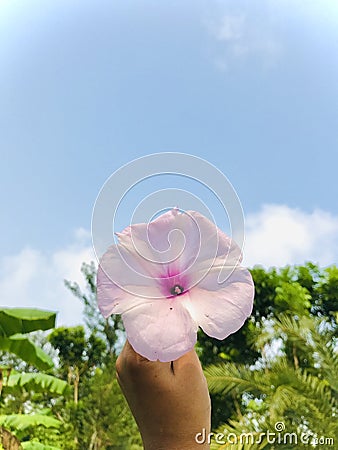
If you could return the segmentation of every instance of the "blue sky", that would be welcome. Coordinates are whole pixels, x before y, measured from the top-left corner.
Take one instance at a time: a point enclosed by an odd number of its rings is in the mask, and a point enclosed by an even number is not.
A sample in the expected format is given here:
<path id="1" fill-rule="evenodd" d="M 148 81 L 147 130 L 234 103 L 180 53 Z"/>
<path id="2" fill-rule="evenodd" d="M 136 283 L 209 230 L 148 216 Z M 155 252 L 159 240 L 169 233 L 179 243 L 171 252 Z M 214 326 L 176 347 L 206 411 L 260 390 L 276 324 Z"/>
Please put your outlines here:
<path id="1" fill-rule="evenodd" d="M 55 298 L 49 297 L 56 275 L 76 278 L 81 259 L 90 257 L 89 231 L 93 204 L 100 188 L 110 174 L 131 160 L 151 153 L 168 151 L 189 153 L 206 159 L 226 174 L 238 193 L 247 219 L 248 263 L 276 264 L 293 263 L 314 259 L 324 265 L 337 262 L 338 236 L 337 168 L 338 164 L 338 6 L 336 1 L 213 1 L 78 1 L 0 0 L 0 186 L 2 212 L 0 226 L 0 286 L 5 296 L 4 303 L 16 306 L 32 303 L 63 309 Z M 293 237 L 278 246 L 275 241 L 284 233 Z M 49 280 L 39 296 L 37 282 L 42 278 Z M 62 320 L 71 323 L 69 311 L 63 313 Z M 266 249 L 271 249 L 271 242 L 276 259 Z M 123 226 L 126 216 L 118 222 Z M 50 267 L 48 274 L 41 268 Z"/>

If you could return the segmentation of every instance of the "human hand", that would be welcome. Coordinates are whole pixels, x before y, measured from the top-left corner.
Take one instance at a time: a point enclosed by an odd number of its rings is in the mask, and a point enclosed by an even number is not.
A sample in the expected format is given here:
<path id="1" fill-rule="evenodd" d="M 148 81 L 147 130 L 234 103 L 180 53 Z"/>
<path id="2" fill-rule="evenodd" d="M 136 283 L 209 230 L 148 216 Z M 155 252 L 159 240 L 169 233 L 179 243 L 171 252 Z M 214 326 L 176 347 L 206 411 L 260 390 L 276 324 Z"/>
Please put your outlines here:
<path id="1" fill-rule="evenodd" d="M 206 381 L 196 352 L 192 350 L 173 362 L 166 363 L 157 361 L 150 361 L 136 353 L 127 341 L 116 363 L 117 379 L 138 425 L 142 438 L 145 450 L 208 450 L 210 445 L 197 443 L 195 438 L 197 433 L 201 433 L 205 428 L 207 435 L 210 430 L 210 415 L 211 411 L 209 394 Z"/>

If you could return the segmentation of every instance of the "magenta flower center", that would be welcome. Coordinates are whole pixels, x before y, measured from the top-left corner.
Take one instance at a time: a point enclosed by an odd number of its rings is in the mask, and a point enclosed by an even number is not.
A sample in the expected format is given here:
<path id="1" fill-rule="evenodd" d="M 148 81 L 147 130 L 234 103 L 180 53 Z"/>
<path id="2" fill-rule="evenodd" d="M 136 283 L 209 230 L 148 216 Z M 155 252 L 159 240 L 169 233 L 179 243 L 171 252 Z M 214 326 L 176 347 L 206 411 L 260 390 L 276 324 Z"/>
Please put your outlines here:
<path id="1" fill-rule="evenodd" d="M 165 297 L 170 298 L 183 294 L 189 291 L 190 282 L 189 277 L 185 274 L 176 269 L 169 267 L 166 274 L 161 274 L 157 279 L 158 280 L 160 289 Z"/>
<path id="2" fill-rule="evenodd" d="M 171 288 L 171 290 L 170 291 L 172 295 L 176 296 L 182 294 L 184 291 L 184 287 L 180 286 L 182 285 L 176 284 Z"/>

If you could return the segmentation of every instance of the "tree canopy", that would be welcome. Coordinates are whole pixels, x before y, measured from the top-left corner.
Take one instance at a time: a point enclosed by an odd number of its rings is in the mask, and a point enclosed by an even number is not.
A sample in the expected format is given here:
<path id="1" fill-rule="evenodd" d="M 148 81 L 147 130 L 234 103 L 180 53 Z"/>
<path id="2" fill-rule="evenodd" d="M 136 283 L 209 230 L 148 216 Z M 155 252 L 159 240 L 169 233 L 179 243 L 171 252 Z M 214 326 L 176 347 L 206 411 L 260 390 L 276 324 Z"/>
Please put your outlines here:
<path id="1" fill-rule="evenodd" d="M 324 436 L 338 440 L 337 420 L 338 396 L 337 374 L 338 370 L 337 344 L 338 294 L 338 270 L 336 266 L 321 268 L 311 262 L 301 265 L 267 269 L 257 266 L 251 269 L 256 291 L 253 314 L 241 329 L 223 341 L 219 341 L 199 332 L 196 348 L 208 381 L 212 403 L 212 425 L 214 437 L 218 431 L 224 438 L 249 433 L 257 437 L 276 430 L 276 423 L 283 423 L 285 432 L 304 433 L 312 439 L 312 443 Z M 83 292 L 77 284 L 66 280 L 66 286 L 84 305 L 83 325 L 55 328 L 55 313 L 6 309 L 0 310 L 0 344 L 3 360 L 11 363 L 2 365 L 2 395 L 0 399 L 0 423 L 13 438 L 13 448 L 49 450 L 116 449 L 141 450 L 142 446 L 137 427 L 115 378 L 115 361 L 124 341 L 124 330 L 120 315 L 104 319 L 99 313 L 96 302 L 96 266 L 92 263 L 82 265 L 82 272 L 86 281 L 86 288 Z M 219 443 L 212 438 L 211 449 L 226 448 L 236 450 L 274 448 L 264 435 L 260 444 L 252 441 Z M 306 444 L 290 442 L 287 448 L 303 448 Z M 328 441 L 319 448 L 334 448 Z"/>

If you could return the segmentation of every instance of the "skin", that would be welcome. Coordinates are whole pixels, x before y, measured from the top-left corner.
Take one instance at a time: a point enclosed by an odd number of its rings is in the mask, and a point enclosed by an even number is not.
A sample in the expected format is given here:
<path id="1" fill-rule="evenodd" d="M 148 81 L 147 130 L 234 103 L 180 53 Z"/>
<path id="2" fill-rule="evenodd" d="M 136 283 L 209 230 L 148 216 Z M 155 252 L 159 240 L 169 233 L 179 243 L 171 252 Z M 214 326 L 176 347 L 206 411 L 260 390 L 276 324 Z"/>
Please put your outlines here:
<path id="1" fill-rule="evenodd" d="M 210 401 L 206 380 L 202 371 L 200 362 L 195 351 L 191 351 L 172 363 L 154 362 L 150 361 L 136 353 L 127 341 L 117 360 L 116 366 L 117 378 L 121 388 L 138 425 L 142 438 L 145 450 L 206 450 L 210 448 L 208 444 L 200 444 L 196 442 L 195 437 L 197 433 L 201 433 L 204 427 L 207 435 L 210 430 L 210 416 L 211 412 Z"/>

